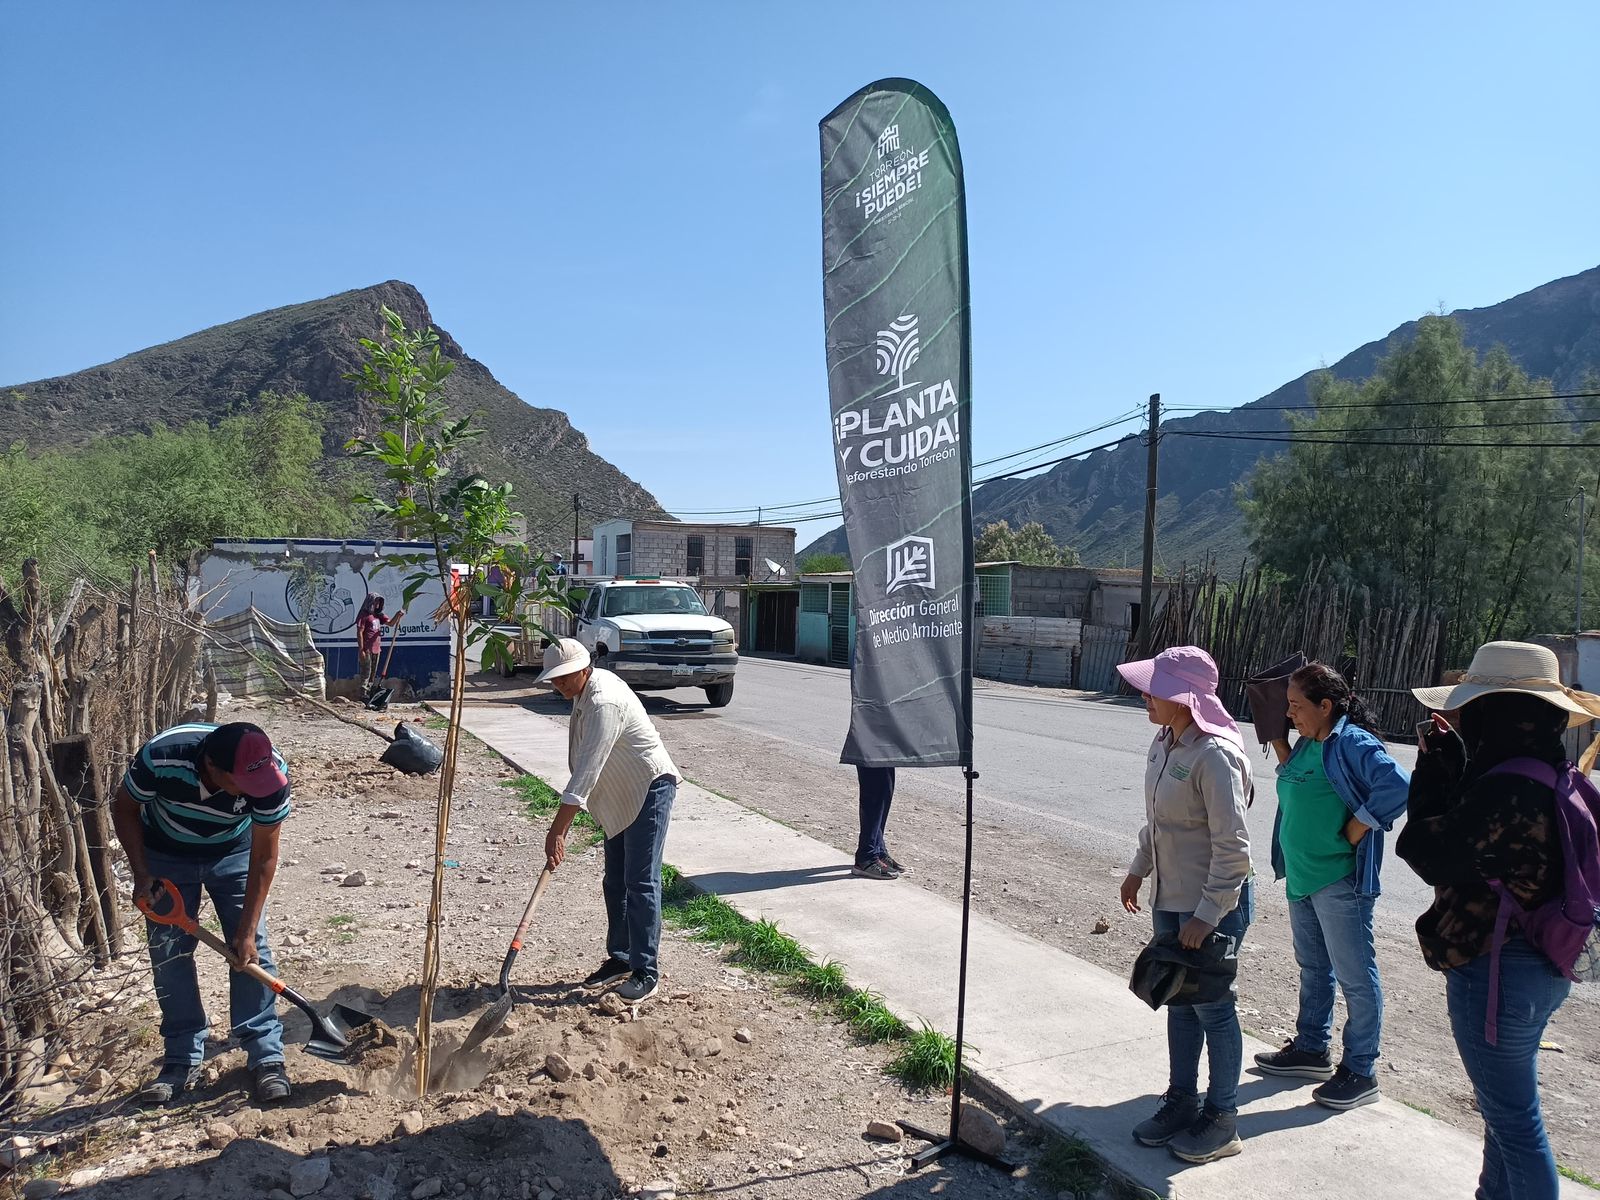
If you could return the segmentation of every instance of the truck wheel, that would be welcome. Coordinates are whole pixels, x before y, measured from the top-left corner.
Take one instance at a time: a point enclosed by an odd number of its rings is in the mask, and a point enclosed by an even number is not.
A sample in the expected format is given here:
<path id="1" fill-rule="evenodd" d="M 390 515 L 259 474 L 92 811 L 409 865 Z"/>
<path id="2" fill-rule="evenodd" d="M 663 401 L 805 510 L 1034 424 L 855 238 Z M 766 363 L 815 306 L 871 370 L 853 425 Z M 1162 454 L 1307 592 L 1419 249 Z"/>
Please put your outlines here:
<path id="1" fill-rule="evenodd" d="M 497 670 L 502 677 L 509 679 L 513 677 L 516 673 L 517 668 L 515 662 L 508 659 L 502 659 L 497 666 Z"/>
<path id="2" fill-rule="evenodd" d="M 733 693 L 734 685 L 732 681 L 704 687 L 711 708 L 717 708 L 725 707 L 730 703 Z"/>

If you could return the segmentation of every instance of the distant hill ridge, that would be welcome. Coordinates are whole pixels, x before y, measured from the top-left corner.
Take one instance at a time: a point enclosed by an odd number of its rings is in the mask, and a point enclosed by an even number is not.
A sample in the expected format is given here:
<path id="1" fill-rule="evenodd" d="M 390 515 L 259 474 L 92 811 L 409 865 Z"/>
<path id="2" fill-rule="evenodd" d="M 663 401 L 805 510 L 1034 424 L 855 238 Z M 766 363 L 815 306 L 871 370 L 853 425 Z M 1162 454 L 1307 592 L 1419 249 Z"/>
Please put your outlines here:
<path id="1" fill-rule="evenodd" d="M 654 495 L 597 454 L 563 412 L 524 403 L 434 321 L 422 296 L 411 284 L 393 281 L 248 316 L 69 375 L 0 388 L 6 439 L 40 447 L 82 444 L 97 434 L 131 432 L 217 419 L 252 403 L 262 392 L 304 393 L 318 408 L 326 425 L 324 444 L 328 456 L 342 455 L 346 439 L 375 431 L 375 412 L 342 376 L 356 369 L 363 356 L 358 338 L 379 338 L 384 327 L 379 309 L 388 305 L 412 328 L 433 327 L 440 336 L 443 352 L 458 365 L 446 388 L 447 403 L 455 415 L 475 414 L 487 433 L 470 451 L 468 466 L 493 481 L 511 481 L 535 546 L 546 549 L 570 547 L 573 529 L 572 496 L 582 494 L 585 537 L 593 520 L 616 516 L 663 516 Z"/>
<path id="2" fill-rule="evenodd" d="M 1058 466 L 1043 475 L 988 484 L 974 492 L 975 520 L 980 524 L 1006 519 L 1015 527 L 1034 520 L 1093 565 L 1138 565 L 1142 552 L 1146 449 L 1137 440 Z M 1214 554 L 1223 565 L 1236 565 L 1247 555 L 1247 536 L 1233 490 L 1261 458 L 1284 453 L 1284 445 L 1243 441 L 1173 439 L 1160 458 L 1157 547 L 1160 561 L 1170 568 Z M 1531 377 L 1552 380 L 1557 391 L 1578 390 L 1591 372 L 1600 371 L 1600 266 L 1541 286 L 1490 307 L 1455 311 L 1467 343 L 1481 352 L 1500 344 Z M 1287 427 L 1286 415 L 1270 408 L 1308 403 L 1308 382 L 1316 372 L 1308 372 L 1256 401 L 1227 412 L 1209 412 L 1163 421 L 1161 429 L 1221 432 Z M 1328 369 L 1338 378 L 1355 380 L 1370 376 L 1387 349 L 1414 336 L 1415 320 L 1347 354 Z M 820 537 L 801 553 L 848 552 L 841 526 Z"/>

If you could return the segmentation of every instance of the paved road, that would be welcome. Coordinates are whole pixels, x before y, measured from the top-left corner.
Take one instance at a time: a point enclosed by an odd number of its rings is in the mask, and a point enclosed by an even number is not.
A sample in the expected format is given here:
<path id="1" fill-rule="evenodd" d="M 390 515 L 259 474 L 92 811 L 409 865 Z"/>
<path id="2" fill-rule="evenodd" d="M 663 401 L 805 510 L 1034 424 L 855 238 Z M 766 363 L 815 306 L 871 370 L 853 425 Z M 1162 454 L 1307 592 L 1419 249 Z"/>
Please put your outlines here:
<path id="1" fill-rule="evenodd" d="M 1144 759 L 1152 732 L 1142 708 L 1079 695 L 979 681 L 975 699 L 975 760 L 981 775 L 977 800 L 980 818 L 1116 861 L 1129 857 L 1143 817 L 1142 787 Z M 740 665 L 735 699 L 728 709 L 712 714 L 695 708 L 689 692 L 666 693 L 650 702 L 653 712 L 667 721 L 712 720 L 787 744 L 794 756 L 813 760 L 818 769 L 836 765 L 848 724 L 850 696 L 847 670 L 747 657 Z M 1431 901 L 1431 890 L 1396 859 L 1386 866 L 1378 919 L 1409 925 Z M 1250 817 L 1257 872 L 1270 878 L 1270 834 L 1277 804 L 1271 758 L 1252 753 L 1258 795 Z M 964 801 L 962 775 L 953 770 L 901 771 L 898 792 L 958 806 Z M 1391 750 L 1409 769 L 1415 750 L 1395 745 Z M 841 790 L 853 790 L 852 782 L 842 779 Z"/>

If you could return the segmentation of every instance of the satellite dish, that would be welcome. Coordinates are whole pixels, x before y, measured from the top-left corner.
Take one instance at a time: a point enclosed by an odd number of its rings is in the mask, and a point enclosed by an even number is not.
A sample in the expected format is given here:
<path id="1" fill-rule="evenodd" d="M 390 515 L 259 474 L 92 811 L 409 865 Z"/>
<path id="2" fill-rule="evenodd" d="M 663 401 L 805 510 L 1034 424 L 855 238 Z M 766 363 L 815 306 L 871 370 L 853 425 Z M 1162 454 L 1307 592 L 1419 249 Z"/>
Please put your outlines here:
<path id="1" fill-rule="evenodd" d="M 786 576 L 786 569 L 780 564 L 768 558 L 763 560 L 770 574 L 774 574 L 780 577 Z"/>

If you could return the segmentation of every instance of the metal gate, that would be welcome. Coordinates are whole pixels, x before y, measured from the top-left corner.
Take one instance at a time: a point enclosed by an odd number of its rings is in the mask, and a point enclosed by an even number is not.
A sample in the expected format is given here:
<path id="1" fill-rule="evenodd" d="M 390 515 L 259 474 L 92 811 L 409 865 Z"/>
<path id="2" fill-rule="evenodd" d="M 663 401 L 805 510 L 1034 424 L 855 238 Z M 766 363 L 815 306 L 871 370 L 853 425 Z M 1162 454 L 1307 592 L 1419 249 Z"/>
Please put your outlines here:
<path id="1" fill-rule="evenodd" d="M 1076 679 L 1079 690 L 1105 692 L 1117 690 L 1121 683 L 1114 668 L 1130 658 L 1130 631 L 1126 628 L 1084 625 Z"/>
<path id="2" fill-rule="evenodd" d="M 850 621 L 852 601 L 852 585 L 848 583 L 833 583 L 830 588 L 829 623 L 829 664 L 837 666 L 849 666 L 851 654 L 850 637 Z"/>

